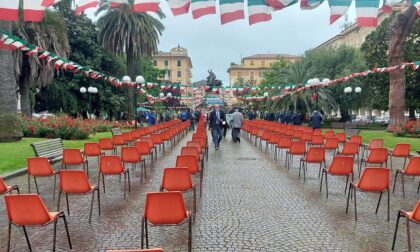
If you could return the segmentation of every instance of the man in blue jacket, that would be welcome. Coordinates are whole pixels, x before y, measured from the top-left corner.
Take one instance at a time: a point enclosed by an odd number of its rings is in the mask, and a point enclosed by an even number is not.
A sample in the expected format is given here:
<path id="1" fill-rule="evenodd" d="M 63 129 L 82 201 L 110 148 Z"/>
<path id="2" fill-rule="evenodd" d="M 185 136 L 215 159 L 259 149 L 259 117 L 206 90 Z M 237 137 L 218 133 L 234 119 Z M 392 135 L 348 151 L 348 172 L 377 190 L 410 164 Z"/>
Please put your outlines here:
<path id="1" fill-rule="evenodd" d="M 321 128 L 321 124 L 323 119 L 322 115 L 320 114 L 316 111 L 314 111 L 310 119 L 311 125 L 313 129 L 317 129 Z"/>

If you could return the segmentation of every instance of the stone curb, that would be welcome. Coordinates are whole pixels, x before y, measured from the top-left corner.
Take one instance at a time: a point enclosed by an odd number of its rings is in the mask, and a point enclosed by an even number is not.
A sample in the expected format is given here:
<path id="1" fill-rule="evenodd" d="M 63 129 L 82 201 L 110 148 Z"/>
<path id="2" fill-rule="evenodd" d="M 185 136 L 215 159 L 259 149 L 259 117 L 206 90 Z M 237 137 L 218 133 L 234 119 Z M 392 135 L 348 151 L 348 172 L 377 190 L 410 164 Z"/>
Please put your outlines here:
<path id="1" fill-rule="evenodd" d="M 7 180 L 23 175 L 27 173 L 27 167 L 23 168 L 22 168 L 18 170 L 5 174 L 2 178 L 5 180 Z"/>

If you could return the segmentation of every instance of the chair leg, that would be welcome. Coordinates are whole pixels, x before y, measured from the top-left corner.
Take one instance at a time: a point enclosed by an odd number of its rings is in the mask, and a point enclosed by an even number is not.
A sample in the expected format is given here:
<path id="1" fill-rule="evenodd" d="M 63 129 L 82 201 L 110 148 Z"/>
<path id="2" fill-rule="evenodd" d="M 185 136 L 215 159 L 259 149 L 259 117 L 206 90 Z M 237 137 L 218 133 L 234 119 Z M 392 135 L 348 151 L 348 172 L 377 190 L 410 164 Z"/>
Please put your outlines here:
<path id="1" fill-rule="evenodd" d="M 11 251 L 10 250 L 10 246 L 11 236 L 11 230 L 12 224 L 9 220 L 8 231 L 8 237 L 7 252 Z"/>
<path id="2" fill-rule="evenodd" d="M 130 177 L 130 173 L 128 169 L 127 173 L 128 181 L 128 191 L 131 192 L 131 188 Z"/>
<path id="3" fill-rule="evenodd" d="M 91 204 L 89 218 L 89 223 L 91 223 L 91 219 L 92 215 L 93 205 L 95 193 L 95 191 L 92 191 L 92 195 Z"/>
<path id="4" fill-rule="evenodd" d="M 145 233 L 146 247 L 148 250 L 149 246 L 148 235 L 148 230 L 147 219 L 145 219 L 144 221 Z"/>
<path id="5" fill-rule="evenodd" d="M 357 221 L 357 208 L 356 193 L 356 188 L 353 187 L 354 201 L 355 216 L 355 221 Z"/>
<path id="6" fill-rule="evenodd" d="M 380 206 L 380 204 L 383 192 L 381 192 L 380 195 L 377 205 L 377 207 L 375 213 L 376 214 L 377 214 L 379 206 Z"/>
<path id="7" fill-rule="evenodd" d="M 326 175 L 328 175 L 325 169 L 324 171 L 325 175 L 325 180 L 326 192 L 327 200 L 329 195 L 328 194 L 328 176 Z M 347 187 L 347 184 L 346 185 Z"/>
<path id="8" fill-rule="evenodd" d="M 29 239 L 26 229 L 25 225 L 24 227 L 23 225 L 22 227 L 24 231 L 25 238 L 27 242 L 29 249 L 29 251 L 32 251 L 31 245 Z"/>
<path id="9" fill-rule="evenodd" d="M 345 195 L 346 193 L 347 187 L 348 185 L 349 175 L 347 175 L 346 178 L 345 191 Z"/>
<path id="10" fill-rule="evenodd" d="M 418 184 L 417 195 L 419 193 L 420 187 L 420 179 L 419 182 L 419 186 Z"/>
<path id="11" fill-rule="evenodd" d="M 194 219 L 196 215 L 196 187 L 194 187 L 193 190 L 193 207 Z"/>
<path id="12" fill-rule="evenodd" d="M 124 171 L 124 199 L 126 196 L 126 189 L 127 179 L 127 175 Z"/>
<path id="13" fill-rule="evenodd" d="M 66 202 L 68 215 L 70 215 L 69 202 L 68 198 L 68 194 L 66 192 L 65 196 L 66 194 Z"/>
<path id="14" fill-rule="evenodd" d="M 188 218 L 188 252 L 191 252 L 192 250 L 192 223 L 191 218 Z"/>
<path id="15" fill-rule="evenodd" d="M 98 188 L 95 190 L 97 190 L 97 194 L 98 206 L 98 211 L 99 215 L 101 215 L 101 211 L 100 196 L 100 189 L 98 185 Z"/>
<path id="16" fill-rule="evenodd" d="M 408 251 L 411 251 L 411 240 L 410 229 L 409 225 L 410 221 L 409 218 L 406 217 L 406 221 L 407 235 L 407 243 Z"/>
<path id="17" fill-rule="evenodd" d="M 104 195 L 105 193 L 105 183 L 104 174 L 102 173 L 103 189 Z"/>
<path id="18" fill-rule="evenodd" d="M 69 232 L 67 223 L 66 218 L 64 214 L 64 212 L 61 217 L 63 218 L 63 221 L 64 223 L 67 236 L 69 245 L 69 248 L 72 249 L 72 245 Z"/>
<path id="19" fill-rule="evenodd" d="M 37 183 L 36 177 L 33 177 L 34 179 L 35 184 L 37 192 L 37 194 L 40 194 L 39 191 Z"/>
<path id="20" fill-rule="evenodd" d="M 397 215 L 397 217 L 395 229 L 393 239 L 392 246 L 392 250 L 394 250 L 395 244 L 396 239 L 398 230 L 400 217 L 402 217 L 401 212 L 400 210 Z"/>
<path id="21" fill-rule="evenodd" d="M 56 182 L 57 178 L 56 180 L 57 174 L 54 174 L 54 182 L 53 195 L 53 199 L 55 199 L 56 184 Z"/>
<path id="22" fill-rule="evenodd" d="M 389 223 L 390 219 L 390 191 L 388 187 L 387 192 L 387 220 Z"/>
<path id="23" fill-rule="evenodd" d="M 57 210 L 58 212 L 60 208 L 61 194 L 62 193 L 60 189 L 59 191 L 58 198 L 57 206 Z"/>
<path id="24" fill-rule="evenodd" d="M 144 230 L 145 224 L 144 226 L 145 220 L 143 216 L 141 226 L 142 226 L 141 229 L 141 249 L 144 249 Z"/>
<path id="25" fill-rule="evenodd" d="M 30 182 L 30 176 L 28 172 L 28 192 L 31 193 Z"/>
<path id="26" fill-rule="evenodd" d="M 322 189 L 323 179 L 325 171 L 326 170 L 322 170 L 322 174 L 320 183 L 320 187 L 319 191 L 321 194 Z"/>
<path id="27" fill-rule="evenodd" d="M 395 175 L 393 187 L 393 193 L 395 193 L 395 189 L 398 175 L 399 174 L 399 170 L 397 170 Z"/>
<path id="28" fill-rule="evenodd" d="M 57 223 L 57 219 L 55 220 L 53 226 L 54 224 L 53 233 L 53 251 L 55 251 L 56 243 L 56 235 Z"/>
<path id="29" fill-rule="evenodd" d="M 405 189 L 404 178 L 404 174 L 401 173 L 402 188 L 403 190 L 403 196 L 405 199 Z"/>

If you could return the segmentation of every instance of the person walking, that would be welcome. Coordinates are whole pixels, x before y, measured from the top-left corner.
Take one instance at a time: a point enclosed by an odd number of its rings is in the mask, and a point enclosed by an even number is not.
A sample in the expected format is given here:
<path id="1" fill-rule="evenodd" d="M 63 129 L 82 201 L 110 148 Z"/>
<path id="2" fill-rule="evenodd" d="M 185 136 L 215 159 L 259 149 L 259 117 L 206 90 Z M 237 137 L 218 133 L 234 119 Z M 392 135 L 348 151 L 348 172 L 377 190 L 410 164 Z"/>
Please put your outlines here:
<path id="1" fill-rule="evenodd" d="M 322 115 L 318 113 L 319 112 L 315 110 L 312 115 L 310 119 L 311 125 L 313 129 L 317 129 L 321 128 L 321 124 L 323 119 Z"/>
<path id="2" fill-rule="evenodd" d="M 215 148 L 217 151 L 219 148 L 220 142 L 222 138 L 222 127 L 223 127 L 222 123 L 226 121 L 225 113 L 220 109 L 220 105 L 216 104 L 213 110 L 209 113 L 209 117 L 208 121 L 209 125 L 209 128 L 211 131 Z"/>
<path id="3" fill-rule="evenodd" d="M 181 114 L 180 112 L 180 118 L 182 122 L 184 122 L 188 120 L 188 114 L 185 110 L 182 110 Z"/>
<path id="4" fill-rule="evenodd" d="M 302 117 L 301 113 L 298 112 L 296 113 L 292 116 L 292 124 L 295 125 L 301 125 L 302 123 Z"/>
<path id="5" fill-rule="evenodd" d="M 243 115 L 239 110 L 238 108 L 235 108 L 234 112 L 232 115 L 231 125 L 232 129 L 232 136 L 233 142 L 240 142 L 240 131 L 243 125 Z"/>
<path id="6" fill-rule="evenodd" d="M 194 130 L 193 131 L 195 130 L 195 125 L 196 119 L 195 114 L 191 111 L 189 111 L 188 114 L 189 114 L 190 126 L 190 130 Z"/>

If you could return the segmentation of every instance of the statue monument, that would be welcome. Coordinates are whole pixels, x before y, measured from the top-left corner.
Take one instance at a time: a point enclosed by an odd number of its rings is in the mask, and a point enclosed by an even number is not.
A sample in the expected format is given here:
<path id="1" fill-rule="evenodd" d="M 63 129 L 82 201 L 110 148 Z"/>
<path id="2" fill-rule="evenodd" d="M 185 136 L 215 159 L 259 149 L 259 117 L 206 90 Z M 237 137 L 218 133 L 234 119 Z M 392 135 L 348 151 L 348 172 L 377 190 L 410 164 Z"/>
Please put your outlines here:
<path id="1" fill-rule="evenodd" d="M 212 69 L 208 70 L 209 76 L 207 78 L 207 86 L 212 87 L 221 87 L 222 85 L 222 84 L 221 80 L 217 80 L 216 77 L 216 76 L 212 70 L 210 70 Z"/>

